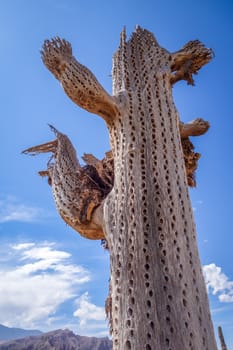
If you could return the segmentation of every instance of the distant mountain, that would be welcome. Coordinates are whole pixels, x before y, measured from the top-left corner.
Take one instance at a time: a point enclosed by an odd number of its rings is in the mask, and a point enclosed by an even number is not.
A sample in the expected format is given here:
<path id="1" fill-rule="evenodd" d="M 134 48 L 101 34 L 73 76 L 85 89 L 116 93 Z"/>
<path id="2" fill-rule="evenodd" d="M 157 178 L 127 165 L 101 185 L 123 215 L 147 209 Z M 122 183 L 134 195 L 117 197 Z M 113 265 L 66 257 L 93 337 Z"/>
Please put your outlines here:
<path id="1" fill-rule="evenodd" d="M 58 330 L 47 333 L 44 333 L 39 336 L 34 336 L 30 337 L 7 342 L 0 344 L 0 350 L 63 350 L 112 350 L 112 342 L 107 338 L 100 338 L 81 336 L 75 334 L 69 330 Z"/>
<path id="2" fill-rule="evenodd" d="M 0 324 L 0 342 L 4 340 L 10 340 L 14 339 L 23 338 L 30 336 L 34 336 L 42 334 L 43 333 L 37 330 L 28 330 L 17 328 L 10 328 Z"/>

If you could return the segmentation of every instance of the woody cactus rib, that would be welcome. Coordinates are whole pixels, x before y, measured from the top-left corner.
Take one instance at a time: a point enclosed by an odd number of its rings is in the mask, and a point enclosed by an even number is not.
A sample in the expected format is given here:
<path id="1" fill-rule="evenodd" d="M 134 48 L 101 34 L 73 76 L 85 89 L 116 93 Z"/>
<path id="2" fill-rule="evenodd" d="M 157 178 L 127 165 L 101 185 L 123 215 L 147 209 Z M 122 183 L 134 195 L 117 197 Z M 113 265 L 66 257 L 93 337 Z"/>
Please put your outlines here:
<path id="1" fill-rule="evenodd" d="M 26 149 L 23 153 L 33 155 L 51 152 L 53 156 L 48 163 L 47 170 L 40 171 L 39 176 L 48 176 L 48 182 L 51 186 L 55 203 L 58 211 L 63 220 L 76 231 L 86 238 L 93 239 L 104 239 L 105 237 L 103 230 L 103 215 L 102 202 L 112 188 L 102 174 L 97 167 L 87 162 L 87 165 L 82 167 L 78 161 L 75 149 L 67 136 L 61 133 L 54 127 L 50 126 L 57 138 L 53 141 Z M 105 159 L 98 163 L 106 164 Z"/>
<path id="2" fill-rule="evenodd" d="M 70 97 L 72 101 L 88 111 L 99 115 L 107 121 L 118 113 L 117 105 L 114 100 L 105 90 L 100 84 L 96 78 L 88 68 L 81 64 L 73 57 L 71 45 L 68 41 L 57 37 L 53 39 L 45 41 L 41 53 L 42 59 L 45 65 L 60 82 L 66 94 Z"/>
<path id="3" fill-rule="evenodd" d="M 53 153 L 47 165 L 47 169 L 39 171 L 39 175 L 48 178 L 48 183 L 52 188 L 53 194 L 57 209 L 62 219 L 72 228 L 86 238 L 91 239 L 105 239 L 103 227 L 103 201 L 114 186 L 114 163 L 112 151 L 108 151 L 101 161 L 91 154 L 84 154 L 81 158 L 85 161 L 86 165 L 82 167 L 77 158 L 76 152 L 71 142 L 67 136 L 61 133 L 51 125 L 50 127 L 55 134 L 57 139 L 46 143 L 31 147 L 23 151 L 24 154 L 37 155 L 41 153 Z M 196 186 L 195 173 L 200 154 L 194 152 L 194 148 L 188 136 L 197 136 L 202 134 L 208 130 L 209 124 L 200 118 L 187 124 L 180 123 L 180 129 L 181 141 L 185 163 L 186 173 L 188 185 L 192 187 Z"/>
<path id="4" fill-rule="evenodd" d="M 182 79 L 193 85 L 193 77 L 203 65 L 209 62 L 213 55 L 212 50 L 206 48 L 198 41 L 191 41 L 180 50 L 174 53 L 170 53 L 159 45 L 153 34 L 138 27 L 127 42 L 125 29 L 121 34 L 120 45 L 113 59 L 113 97 L 107 94 L 91 72 L 73 58 L 70 44 L 58 38 L 45 42 L 42 53 L 44 63 L 61 83 L 68 96 L 81 107 L 104 118 L 108 125 L 112 155 L 112 163 L 106 160 L 110 168 L 114 166 L 114 182 L 111 190 L 105 197 L 93 184 L 94 201 L 89 210 L 84 210 L 80 200 L 88 187 L 87 193 L 92 197 L 90 185 L 78 163 L 71 161 L 69 154 L 75 154 L 67 140 L 57 132 L 57 144 L 52 142 L 51 147 L 55 160 L 51 181 L 52 187 L 57 172 L 59 180 L 63 181 L 66 174 L 61 166 L 56 173 L 56 161 L 66 165 L 70 162 L 74 173 L 67 172 L 68 185 L 72 184 L 69 194 L 73 201 L 77 201 L 78 224 L 90 224 L 96 210 L 102 209 L 101 228 L 108 243 L 111 267 L 110 293 L 106 303 L 106 310 L 110 319 L 114 350 L 137 350 L 194 349 L 217 350 L 210 314 L 208 300 L 197 247 L 195 227 L 187 185 L 195 186 L 194 174 L 199 156 L 194 149 L 189 137 L 203 134 L 208 128 L 208 123 L 198 119 L 189 125 L 181 123 L 172 96 L 172 85 Z M 106 185 L 110 183 L 103 164 L 90 154 L 83 157 Z M 60 147 L 62 158 L 58 158 L 59 138 L 65 140 L 66 148 Z M 57 199 L 61 190 L 63 198 L 69 199 L 63 189 L 58 187 Z M 82 184 L 78 191 L 75 182 Z M 74 174 L 78 174 L 76 179 L 73 184 Z M 50 145 L 46 144 L 45 149 L 49 149 Z"/>
<path id="5" fill-rule="evenodd" d="M 208 63 L 213 57 L 213 50 L 206 48 L 199 40 L 195 40 L 187 43 L 183 48 L 176 52 L 171 54 L 171 70 L 172 72 L 170 82 L 173 84 L 180 80 L 186 80 L 189 85 L 194 85 L 193 74 L 197 74 L 198 70 L 204 65 Z"/>

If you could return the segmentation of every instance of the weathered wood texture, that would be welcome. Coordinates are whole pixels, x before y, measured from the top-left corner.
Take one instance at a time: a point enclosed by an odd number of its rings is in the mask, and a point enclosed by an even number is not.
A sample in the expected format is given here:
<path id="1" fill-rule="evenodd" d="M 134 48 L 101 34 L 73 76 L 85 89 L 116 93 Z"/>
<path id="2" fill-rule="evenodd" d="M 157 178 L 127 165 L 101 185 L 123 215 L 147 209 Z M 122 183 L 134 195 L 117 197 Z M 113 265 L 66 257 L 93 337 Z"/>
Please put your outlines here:
<path id="1" fill-rule="evenodd" d="M 122 32 L 120 46 L 113 59 L 113 97 L 109 96 L 89 70 L 78 63 L 72 55 L 71 46 L 65 41 L 57 38 L 46 42 L 43 48 L 42 57 L 45 64 L 61 83 L 66 93 L 75 103 L 93 113 L 101 115 L 107 121 L 114 163 L 114 185 L 112 191 L 108 194 L 101 207 L 104 211 L 102 224 L 109 247 L 111 267 L 110 295 L 108 299 L 107 308 L 111 324 L 114 350 L 188 350 L 217 350 L 216 346 L 205 285 L 198 253 L 195 228 L 188 190 L 188 182 L 187 161 L 194 174 L 199 154 L 194 153 L 188 136 L 200 134 L 204 132 L 198 121 L 199 131 L 181 125 L 172 97 L 172 85 L 181 78 L 193 85 L 192 75 L 211 59 L 212 51 L 206 48 L 198 41 L 192 41 L 173 54 L 161 47 L 150 32 L 138 27 L 127 42 L 125 32 Z M 86 157 L 89 163 L 95 164 L 96 160 Z M 191 177 L 191 186 L 195 185 L 195 179 Z M 72 198 L 76 200 L 77 192 Z M 191 151 L 192 157 L 187 158 Z M 208 129 L 207 122 L 204 129 Z M 77 172 L 79 166 L 75 164 Z"/>
<path id="2" fill-rule="evenodd" d="M 48 163 L 46 170 L 39 171 L 39 175 L 48 178 L 48 183 L 52 188 L 53 195 L 58 212 L 63 220 L 76 231 L 86 238 L 94 240 L 106 239 L 104 231 L 103 218 L 103 206 L 104 200 L 113 187 L 114 183 L 114 161 L 112 151 L 108 151 L 103 159 L 99 160 L 91 154 L 84 154 L 82 157 L 87 165 L 81 166 L 77 158 L 76 152 L 69 138 L 50 125 L 56 136 L 56 139 L 46 143 L 31 147 L 23 151 L 24 154 L 36 155 L 42 153 L 53 153 Z M 180 131 L 181 141 L 188 185 L 192 187 L 196 186 L 195 173 L 200 154 L 195 152 L 193 145 L 188 136 L 197 136 L 202 134 L 207 131 L 209 127 L 209 123 L 199 118 L 187 124 L 180 123 Z"/>
<path id="3" fill-rule="evenodd" d="M 31 147 L 23 151 L 23 153 L 34 155 L 51 152 L 53 154 L 47 165 L 47 170 L 39 171 L 39 175 L 43 177 L 47 175 L 49 185 L 51 185 L 54 199 L 57 209 L 60 215 L 65 222 L 84 237 L 90 239 L 105 239 L 102 224 L 102 203 L 112 188 L 114 175 L 113 170 L 112 160 L 107 153 L 105 158 L 101 162 L 91 155 L 85 154 L 83 157 L 87 165 L 81 166 L 78 160 L 75 149 L 67 136 L 61 133 L 50 125 L 56 136 L 55 140 L 47 143 Z"/>
<path id="4" fill-rule="evenodd" d="M 127 43 L 123 33 L 120 47 L 113 59 L 113 80 L 114 92 L 122 101 L 121 113 L 114 119 L 109 127 L 115 167 L 115 177 L 114 188 L 106 199 L 104 217 L 106 221 L 106 234 L 110 250 L 111 270 L 112 324 L 114 349 L 145 349 L 149 350 L 182 349 L 216 349 L 215 339 L 209 312 L 209 306 L 197 248 L 195 228 L 188 190 L 179 131 L 179 117 L 173 101 L 171 87 L 173 63 L 179 53 L 172 54 L 160 47 L 152 34 L 147 31 L 138 28 Z M 191 45 L 191 52 L 187 51 L 190 61 L 189 68 L 193 65 L 192 60 L 199 62 L 199 68 L 210 59 L 210 52 L 197 42 L 186 46 L 187 50 Z M 199 55 L 208 58 L 203 61 L 198 59 Z M 186 64 L 185 58 L 182 64 Z"/>

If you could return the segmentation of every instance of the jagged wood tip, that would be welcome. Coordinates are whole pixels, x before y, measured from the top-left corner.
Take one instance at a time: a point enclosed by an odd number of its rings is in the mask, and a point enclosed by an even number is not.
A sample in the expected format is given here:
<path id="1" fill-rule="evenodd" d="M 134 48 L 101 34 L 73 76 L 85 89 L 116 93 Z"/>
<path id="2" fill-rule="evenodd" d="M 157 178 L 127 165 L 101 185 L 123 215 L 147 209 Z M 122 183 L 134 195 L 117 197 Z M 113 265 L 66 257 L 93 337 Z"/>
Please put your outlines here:
<path id="1" fill-rule="evenodd" d="M 171 69 L 173 73 L 170 80 L 171 84 L 173 84 L 180 80 L 186 80 L 189 85 L 194 85 L 193 74 L 197 74 L 200 68 L 204 65 L 208 63 L 214 56 L 213 50 L 204 46 L 199 40 L 195 40 L 187 43 L 183 48 L 178 51 L 171 54 Z"/>
<path id="2" fill-rule="evenodd" d="M 41 153 L 55 152 L 55 150 L 57 146 L 57 140 L 53 140 L 55 141 L 50 141 L 46 143 L 31 147 L 26 149 L 22 151 L 23 154 L 27 154 L 33 156 L 37 155 Z"/>
<path id="3" fill-rule="evenodd" d="M 72 55 L 72 48 L 70 43 L 64 39 L 60 39 L 59 37 L 55 37 L 50 40 L 45 40 L 42 47 L 42 50 L 40 51 L 42 60 L 45 65 L 58 80 L 61 76 L 65 69 L 69 60 L 71 59 Z"/>
<path id="4" fill-rule="evenodd" d="M 47 169 L 39 171 L 39 175 L 48 178 L 48 182 L 52 189 L 57 209 L 60 215 L 65 222 L 84 237 L 90 239 L 105 239 L 105 235 L 103 229 L 103 206 L 104 200 L 112 188 L 113 184 L 113 160 L 109 158 L 109 153 L 102 161 L 89 154 L 83 155 L 87 165 L 81 166 L 77 158 L 76 153 L 72 144 L 68 137 L 57 130 L 57 129 L 50 125 L 51 130 L 56 134 L 56 140 L 28 148 L 22 153 L 36 155 L 42 153 L 52 152 L 52 157 L 47 164 Z"/>

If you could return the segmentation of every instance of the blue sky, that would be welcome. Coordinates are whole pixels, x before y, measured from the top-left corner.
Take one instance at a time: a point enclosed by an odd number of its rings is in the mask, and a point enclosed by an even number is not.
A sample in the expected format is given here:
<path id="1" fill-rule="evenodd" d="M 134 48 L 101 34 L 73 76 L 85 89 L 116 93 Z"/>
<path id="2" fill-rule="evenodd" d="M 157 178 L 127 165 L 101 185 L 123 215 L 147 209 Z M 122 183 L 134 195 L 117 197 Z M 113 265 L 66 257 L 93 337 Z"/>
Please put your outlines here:
<path id="1" fill-rule="evenodd" d="M 45 330 L 69 327 L 79 334 L 100 336 L 107 334 L 107 325 L 104 319 L 103 306 L 107 293 L 109 273 L 108 255 L 97 242 L 85 240 L 64 224 L 56 213 L 50 189 L 46 181 L 37 176 L 37 171 L 45 169 L 48 155 L 32 158 L 19 154 L 24 148 L 54 139 L 47 125 L 51 124 L 70 137 L 80 157 L 85 151 L 101 158 L 109 147 L 108 135 L 105 124 L 101 119 L 82 110 L 70 101 L 52 75 L 42 64 L 39 51 L 45 39 L 58 35 L 72 42 L 74 54 L 80 62 L 89 67 L 106 89 L 111 92 L 111 66 L 112 56 L 118 46 L 120 32 L 125 24 L 129 36 L 137 23 L 152 31 L 161 45 L 172 52 L 178 50 L 189 40 L 198 39 L 214 50 L 216 57 L 195 76 L 195 87 L 187 86 L 185 82 L 176 83 L 173 91 L 176 104 L 182 121 L 189 121 L 197 117 L 207 119 L 211 124 L 210 132 L 194 141 L 197 151 L 202 153 L 197 174 L 197 188 L 190 191 L 195 214 L 200 252 L 208 288 L 214 326 L 222 326 L 229 349 L 233 348 L 233 275 L 232 252 L 233 241 L 232 228 L 232 145 L 232 103 L 233 1 L 199 0 L 194 1 L 150 0 L 86 1 L 74 0 L 0 0 L 0 34 L 1 118 L 0 229 L 0 323 L 12 326 Z"/>

